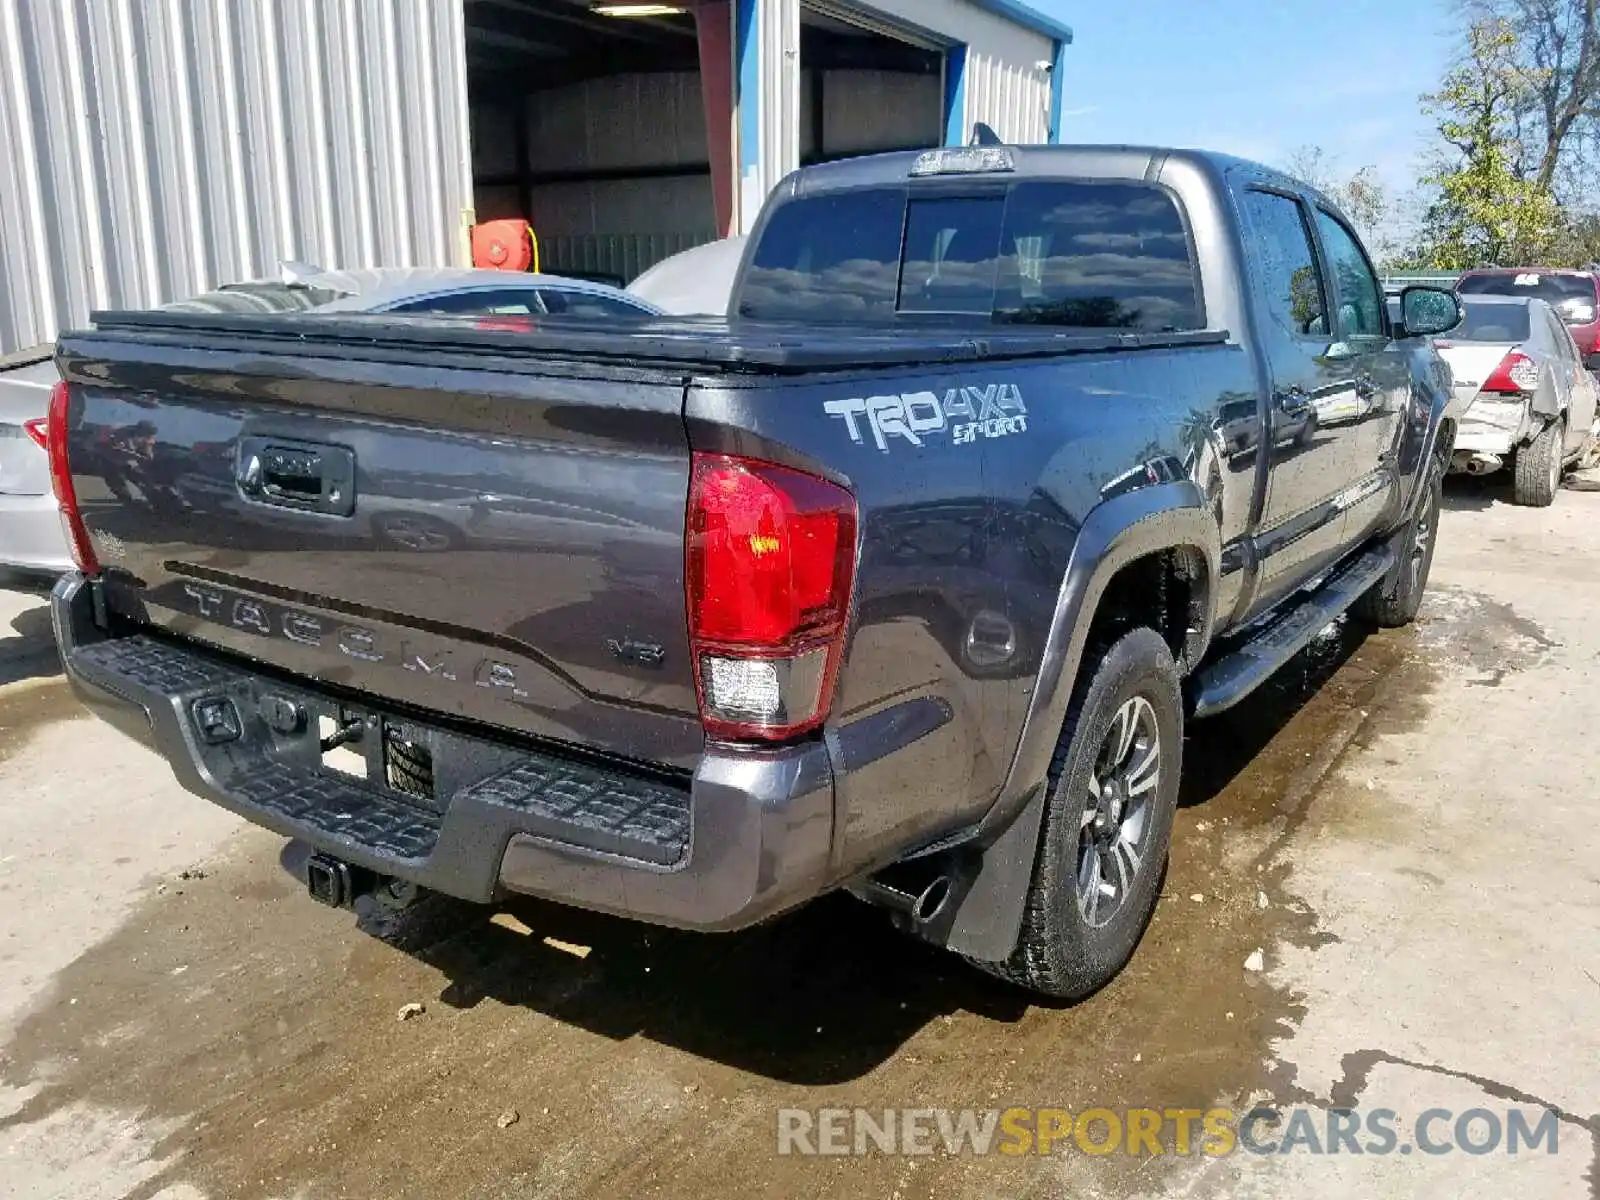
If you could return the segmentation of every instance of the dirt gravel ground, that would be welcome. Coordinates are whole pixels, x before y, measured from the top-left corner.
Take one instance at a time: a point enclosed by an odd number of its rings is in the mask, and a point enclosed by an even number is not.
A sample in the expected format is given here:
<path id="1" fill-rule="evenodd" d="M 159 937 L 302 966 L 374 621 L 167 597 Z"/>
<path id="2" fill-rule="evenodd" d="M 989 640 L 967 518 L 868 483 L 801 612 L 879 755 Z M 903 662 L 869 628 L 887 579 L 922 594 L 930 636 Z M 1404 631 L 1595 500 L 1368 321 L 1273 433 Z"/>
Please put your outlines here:
<path id="1" fill-rule="evenodd" d="M 38 594 L 0 592 L 0 1197 L 882 1197 L 1309 1196 L 1600 1197 L 1600 826 L 1595 813 L 1600 691 L 1600 496 L 1576 486 L 1550 510 L 1513 509 L 1496 487 L 1451 486 L 1430 598 L 1416 628 L 1368 637 L 1338 624 L 1242 710 L 1190 730 L 1187 781 L 1164 898 L 1132 966 L 1113 984 L 1079 1006 L 1045 1006 L 904 939 L 848 898 L 829 899 L 762 929 L 718 939 L 670 933 L 534 903 L 499 913 L 434 902 L 383 928 L 311 904 L 292 876 L 296 850 L 180 791 L 160 761 L 79 712 L 53 668 Z M 1404 1145 L 1425 1109 L 1553 1110 L 1557 1151 L 1354 1154 L 1088 1155 L 1069 1143 L 1052 1155 L 779 1157 L 776 1114 L 783 1108 L 1244 1108 L 1260 1101 L 1309 1111 L 1394 1109 Z"/>

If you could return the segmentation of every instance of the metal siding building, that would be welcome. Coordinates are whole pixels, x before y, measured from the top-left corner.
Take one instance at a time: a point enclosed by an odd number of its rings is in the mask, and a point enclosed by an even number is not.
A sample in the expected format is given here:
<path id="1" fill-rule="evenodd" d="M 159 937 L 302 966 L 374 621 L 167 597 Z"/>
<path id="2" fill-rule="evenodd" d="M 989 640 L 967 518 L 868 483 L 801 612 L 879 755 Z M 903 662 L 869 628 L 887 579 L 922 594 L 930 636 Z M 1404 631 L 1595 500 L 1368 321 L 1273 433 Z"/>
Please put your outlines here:
<path id="1" fill-rule="evenodd" d="M 800 55 L 802 19 L 813 12 L 882 31 L 886 36 L 929 47 L 944 57 L 944 139 L 948 145 L 965 143 L 975 122 L 988 123 L 1003 139 L 1023 144 L 1059 141 L 1060 99 L 1064 80 L 1063 51 L 1071 39 L 1071 30 L 1008 0 L 786 0 L 739 0 L 736 39 L 740 102 L 739 228 L 748 231 L 771 188 L 802 162 Z M 754 110 L 742 98 L 756 96 Z M 860 119 L 871 120 L 871 109 Z"/>
<path id="2" fill-rule="evenodd" d="M 665 254 L 717 235 L 710 209 L 718 148 L 728 147 L 732 226 L 746 229 L 771 187 L 803 161 L 900 145 L 962 140 L 980 119 L 1012 141 L 1052 141 L 1057 131 L 1067 29 L 1007 0 L 684 0 L 685 6 L 723 13 L 723 74 L 733 82 L 720 132 L 697 69 L 664 63 L 556 87 L 499 109 L 476 79 L 485 54 L 533 53 L 552 33 L 593 17 L 583 0 L 59 0 L 0 0 L 0 238 L 0 353 L 49 340 L 98 308 L 148 307 L 238 280 L 273 276 L 284 259 L 335 267 L 442 265 L 463 260 L 466 222 L 530 210 L 538 216 L 552 266 L 634 274 Z M 819 23 L 912 46 L 938 63 L 932 78 L 809 68 L 801 59 L 802 35 L 818 35 Z M 612 21 L 605 32 L 632 46 L 646 23 Z M 510 62 L 524 81 L 544 74 Z"/>
<path id="3" fill-rule="evenodd" d="M 273 275 L 285 258 L 341 266 L 444 264 L 457 257 L 459 213 L 471 205 L 461 0 L 0 0 L 0 156 L 15 169 L 0 174 L 0 352 L 44 341 L 99 308 L 148 306 L 197 293 L 222 282 Z"/>

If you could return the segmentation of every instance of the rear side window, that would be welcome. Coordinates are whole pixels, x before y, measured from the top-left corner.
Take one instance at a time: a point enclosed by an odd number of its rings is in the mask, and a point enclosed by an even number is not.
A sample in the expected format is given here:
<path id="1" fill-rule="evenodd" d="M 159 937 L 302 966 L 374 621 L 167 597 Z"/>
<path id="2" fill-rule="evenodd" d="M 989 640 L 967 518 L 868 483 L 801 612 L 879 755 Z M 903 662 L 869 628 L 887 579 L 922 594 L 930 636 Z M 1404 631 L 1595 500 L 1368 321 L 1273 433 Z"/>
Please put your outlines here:
<path id="1" fill-rule="evenodd" d="M 795 201 L 776 211 L 763 234 L 740 297 L 739 314 L 762 319 L 884 323 L 906 315 L 978 319 L 994 323 L 1159 332 L 1202 328 L 1203 318 L 1190 240 L 1175 201 L 1158 187 L 1138 183 L 1038 182 L 967 196 L 921 196 L 894 188 Z"/>
<path id="2" fill-rule="evenodd" d="M 536 315 L 541 312 L 537 291 L 528 288 L 499 290 L 482 289 L 436 295 L 394 305 L 388 311 L 400 314 L 476 314 Z"/>
<path id="3" fill-rule="evenodd" d="M 618 298 L 576 291 L 548 289 L 540 291 L 540 299 L 548 313 L 587 317 L 639 317 L 647 314 L 648 310 Z"/>
<path id="4" fill-rule="evenodd" d="M 1244 193 L 1242 204 L 1251 235 L 1251 250 L 1256 259 L 1256 284 L 1270 316 L 1293 336 L 1321 338 L 1328 334 L 1324 285 L 1299 202 L 1283 195 L 1252 190 Z"/>
<path id="5" fill-rule="evenodd" d="M 1339 330 L 1347 336 L 1381 337 L 1385 329 L 1380 304 L 1381 290 L 1362 250 L 1355 238 L 1340 222 L 1319 209 L 1316 217 L 1338 297 Z"/>
<path id="6" fill-rule="evenodd" d="M 1577 357 L 1571 337 L 1564 326 L 1551 310 L 1541 307 L 1539 319 L 1557 354 L 1564 360 L 1575 361 Z"/>

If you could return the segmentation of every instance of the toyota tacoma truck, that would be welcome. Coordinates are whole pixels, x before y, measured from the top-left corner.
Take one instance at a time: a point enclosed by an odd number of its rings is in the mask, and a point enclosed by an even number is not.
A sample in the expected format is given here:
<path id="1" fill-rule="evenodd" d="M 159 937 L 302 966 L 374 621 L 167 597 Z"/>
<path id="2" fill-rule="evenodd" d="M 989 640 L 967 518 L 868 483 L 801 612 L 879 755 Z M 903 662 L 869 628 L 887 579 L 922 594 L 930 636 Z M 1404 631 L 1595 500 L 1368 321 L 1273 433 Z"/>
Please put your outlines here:
<path id="1" fill-rule="evenodd" d="M 1412 620 L 1426 584 L 1454 422 L 1448 378 L 1426 340 L 1460 319 L 1450 293 L 1413 287 L 1391 321 L 1368 256 L 1337 208 L 1302 184 L 1254 164 L 1207 153 L 1128 148 L 980 146 L 841 161 L 795 172 L 771 196 L 745 251 L 726 318 L 596 324 L 562 319 L 108 313 L 60 341 L 47 445 L 77 568 L 54 590 L 54 622 L 70 683 L 96 713 L 158 749 L 187 789 L 310 848 L 308 886 L 322 902 L 403 904 L 427 889 L 486 904 L 520 893 L 688 930 L 736 931 L 840 888 L 889 911 L 905 929 L 1042 994 L 1076 998 L 1106 982 L 1129 958 L 1155 907 L 1176 806 L 1186 723 L 1234 706 L 1344 610 L 1383 627 Z M 377 536 L 391 513 L 438 535 L 401 544 Z"/>

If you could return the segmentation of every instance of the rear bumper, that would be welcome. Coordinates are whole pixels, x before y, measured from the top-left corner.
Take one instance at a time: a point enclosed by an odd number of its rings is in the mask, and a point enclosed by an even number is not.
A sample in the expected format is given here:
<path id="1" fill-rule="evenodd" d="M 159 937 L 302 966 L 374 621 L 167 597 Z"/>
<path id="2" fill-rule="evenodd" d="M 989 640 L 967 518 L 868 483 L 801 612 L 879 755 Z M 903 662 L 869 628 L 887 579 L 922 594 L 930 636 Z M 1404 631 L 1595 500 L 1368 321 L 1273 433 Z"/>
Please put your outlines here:
<path id="1" fill-rule="evenodd" d="M 67 677 L 78 696 L 96 714 L 166 757 L 181 786 L 266 828 L 362 867 L 471 901 L 488 902 L 507 893 L 529 894 L 649 922 L 709 931 L 741 928 L 810 899 L 825 886 L 833 825 L 833 778 L 824 746 L 814 743 L 768 752 L 709 745 L 692 779 L 685 782 L 470 736 L 391 714 L 379 703 L 349 702 L 305 681 L 283 681 L 196 648 L 137 635 L 112 639 L 95 621 L 92 585 L 75 573 L 60 580 L 52 597 L 53 619 Z M 355 712 L 374 722 L 402 724 L 407 736 L 432 746 L 439 800 L 415 801 L 369 779 L 383 779 L 383 737 L 370 738 L 368 778 L 356 778 L 323 768 L 317 741 L 317 715 Z M 195 714 L 198 703 L 230 701 L 239 734 L 220 745 L 208 740 Z M 268 719 L 278 704 L 289 703 L 305 717 L 293 735 Z"/>
<path id="2" fill-rule="evenodd" d="M 1494 396 L 1481 394 L 1473 399 L 1458 424 L 1454 446 L 1456 453 L 1469 452 L 1505 456 L 1537 433 L 1542 421 L 1534 416 L 1528 398 Z"/>
<path id="3" fill-rule="evenodd" d="M 58 509 L 53 494 L 41 495 L 0 494 L 0 567 L 57 574 L 70 570 L 73 566 L 62 531 Z"/>

